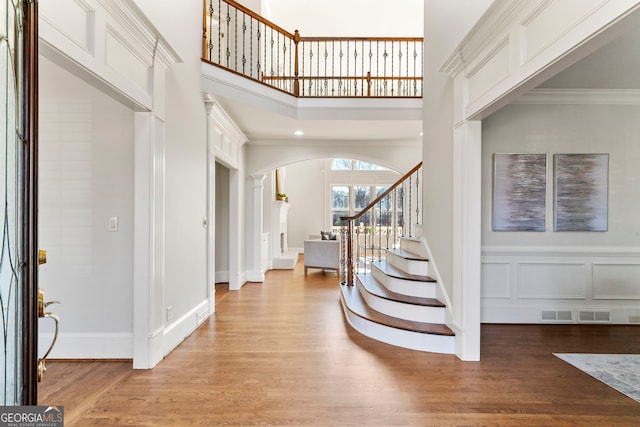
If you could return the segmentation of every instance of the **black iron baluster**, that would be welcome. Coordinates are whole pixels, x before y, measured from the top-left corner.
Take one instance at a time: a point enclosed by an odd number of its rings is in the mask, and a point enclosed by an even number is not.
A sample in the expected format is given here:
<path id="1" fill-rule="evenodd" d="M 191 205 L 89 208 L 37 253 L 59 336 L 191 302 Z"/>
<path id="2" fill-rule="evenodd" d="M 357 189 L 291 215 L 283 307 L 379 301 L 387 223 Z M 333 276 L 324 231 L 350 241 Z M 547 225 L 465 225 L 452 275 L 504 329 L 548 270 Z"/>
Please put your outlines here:
<path id="1" fill-rule="evenodd" d="M 214 10 L 213 3 L 212 1 L 209 1 L 209 24 L 207 29 L 206 29 L 208 40 L 208 52 L 209 50 L 208 59 L 213 62 L 213 51 L 212 28 Z"/>
<path id="2" fill-rule="evenodd" d="M 250 57 L 249 61 L 250 67 L 249 66 L 250 72 L 250 77 L 253 77 L 253 21 L 254 21 L 253 17 L 250 17 Z"/>
<path id="3" fill-rule="evenodd" d="M 273 77 L 275 73 L 274 74 L 274 69 L 273 67 L 274 63 L 273 60 L 274 62 L 273 54 L 274 56 L 273 49 L 274 42 L 273 33 L 273 28 L 271 28 L 271 33 L 270 40 L 269 45 L 270 43 L 270 60 L 271 58 L 270 65 L 270 76 Z"/>
<path id="4" fill-rule="evenodd" d="M 257 25 L 257 42 L 256 40 L 257 51 L 256 55 L 257 57 L 257 61 L 256 66 L 257 74 L 256 78 L 259 80 L 260 78 L 261 68 L 260 41 L 262 33 L 260 29 L 260 23 L 258 20 Z"/>

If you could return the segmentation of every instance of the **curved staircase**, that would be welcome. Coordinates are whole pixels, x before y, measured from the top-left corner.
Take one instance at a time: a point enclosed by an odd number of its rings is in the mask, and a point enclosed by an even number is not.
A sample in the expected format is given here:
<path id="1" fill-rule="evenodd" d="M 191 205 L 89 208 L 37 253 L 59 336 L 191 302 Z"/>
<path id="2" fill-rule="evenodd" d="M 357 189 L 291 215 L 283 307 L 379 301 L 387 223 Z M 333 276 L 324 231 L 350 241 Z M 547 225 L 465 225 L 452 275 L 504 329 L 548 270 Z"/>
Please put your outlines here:
<path id="1" fill-rule="evenodd" d="M 440 353 L 453 354 L 455 334 L 445 323 L 445 315 L 446 305 L 437 297 L 439 293 L 436 280 L 429 276 L 429 260 L 423 253 L 420 240 L 403 237 L 400 241 L 400 248 L 386 250 L 386 258 L 369 262 L 372 269 L 364 269 L 356 273 L 354 285 L 341 285 L 341 301 L 347 321 L 354 329 L 367 336 L 389 344 L 416 350 Z"/>

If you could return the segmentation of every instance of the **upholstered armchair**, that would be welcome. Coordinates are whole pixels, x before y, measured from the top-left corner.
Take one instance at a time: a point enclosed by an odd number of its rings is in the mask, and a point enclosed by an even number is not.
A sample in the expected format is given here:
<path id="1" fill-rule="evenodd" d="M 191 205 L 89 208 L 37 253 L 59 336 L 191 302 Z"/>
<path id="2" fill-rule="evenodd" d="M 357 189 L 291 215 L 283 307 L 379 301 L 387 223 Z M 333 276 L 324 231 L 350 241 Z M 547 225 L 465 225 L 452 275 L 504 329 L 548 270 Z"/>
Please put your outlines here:
<path id="1" fill-rule="evenodd" d="M 304 258 L 305 276 L 309 268 L 313 268 L 325 270 L 335 270 L 337 275 L 339 275 L 340 257 L 340 242 L 337 240 L 308 240 L 304 241 Z"/>

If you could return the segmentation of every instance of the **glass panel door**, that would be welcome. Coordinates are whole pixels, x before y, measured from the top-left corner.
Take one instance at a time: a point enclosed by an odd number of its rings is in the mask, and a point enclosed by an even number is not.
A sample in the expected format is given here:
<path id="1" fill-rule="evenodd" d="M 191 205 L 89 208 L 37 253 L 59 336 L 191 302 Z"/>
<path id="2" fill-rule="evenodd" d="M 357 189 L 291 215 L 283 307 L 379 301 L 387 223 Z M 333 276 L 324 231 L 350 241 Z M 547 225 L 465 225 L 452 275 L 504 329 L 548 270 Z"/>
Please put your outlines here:
<path id="1" fill-rule="evenodd" d="M 37 127 L 31 125 L 37 109 L 36 102 L 28 103 L 27 98 L 37 101 L 37 93 L 33 92 L 37 85 L 25 84 L 26 69 L 30 68 L 31 82 L 37 75 L 37 67 L 30 67 L 37 58 L 37 26 L 30 26 L 29 12 L 37 13 L 34 0 L 0 0 L 0 97 L 6 108 L 0 115 L 0 221 L 2 225 L 0 251 L 0 405 L 17 405 L 34 404 L 35 376 L 25 374 L 25 366 L 36 367 L 33 363 L 25 362 L 26 354 L 31 353 L 36 344 L 34 331 L 25 324 L 25 313 L 34 312 L 26 307 L 35 306 L 32 289 L 37 286 L 33 258 L 28 255 L 34 251 L 35 235 L 29 203 L 31 193 L 36 191 L 31 185 L 35 171 L 35 161 L 28 154 L 35 140 L 33 134 Z M 29 55 L 25 55 L 26 47 L 30 43 Z"/>

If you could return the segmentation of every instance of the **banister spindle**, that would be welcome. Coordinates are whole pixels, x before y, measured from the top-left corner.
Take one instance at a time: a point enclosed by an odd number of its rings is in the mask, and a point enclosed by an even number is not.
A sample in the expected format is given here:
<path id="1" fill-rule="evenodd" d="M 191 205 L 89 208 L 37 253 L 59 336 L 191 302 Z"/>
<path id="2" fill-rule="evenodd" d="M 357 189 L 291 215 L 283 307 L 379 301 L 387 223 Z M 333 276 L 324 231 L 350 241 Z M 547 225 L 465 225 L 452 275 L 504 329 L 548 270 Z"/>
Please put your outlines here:
<path id="1" fill-rule="evenodd" d="M 295 96 L 299 96 L 300 92 L 299 79 L 299 47 L 298 47 L 300 39 L 300 35 L 298 30 L 295 30 L 294 35 L 295 54 L 294 55 L 294 87 L 293 92 Z"/>

